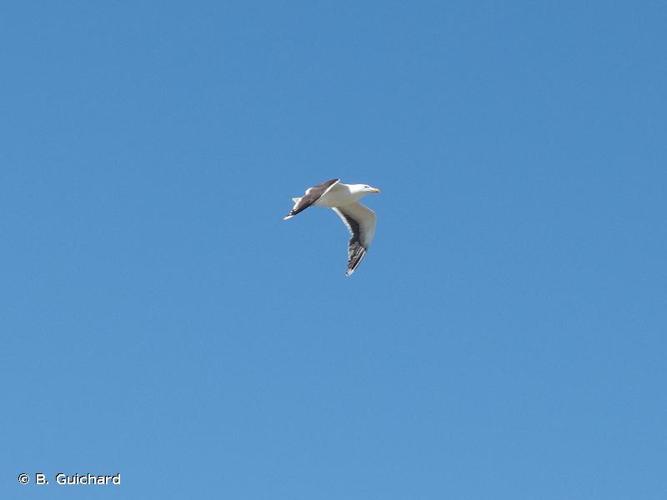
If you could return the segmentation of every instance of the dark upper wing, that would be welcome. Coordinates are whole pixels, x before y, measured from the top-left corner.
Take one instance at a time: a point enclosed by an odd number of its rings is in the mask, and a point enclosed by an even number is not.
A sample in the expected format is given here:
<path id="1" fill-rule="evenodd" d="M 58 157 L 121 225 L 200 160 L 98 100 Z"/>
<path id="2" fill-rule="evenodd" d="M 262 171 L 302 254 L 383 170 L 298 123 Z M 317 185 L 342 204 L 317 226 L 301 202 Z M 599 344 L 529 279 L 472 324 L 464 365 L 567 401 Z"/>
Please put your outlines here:
<path id="1" fill-rule="evenodd" d="M 299 213 L 307 208 L 317 201 L 322 196 L 336 184 L 341 181 L 339 179 L 331 179 L 313 187 L 307 189 L 303 197 L 298 200 L 285 218 L 286 219 L 291 217 Z"/>

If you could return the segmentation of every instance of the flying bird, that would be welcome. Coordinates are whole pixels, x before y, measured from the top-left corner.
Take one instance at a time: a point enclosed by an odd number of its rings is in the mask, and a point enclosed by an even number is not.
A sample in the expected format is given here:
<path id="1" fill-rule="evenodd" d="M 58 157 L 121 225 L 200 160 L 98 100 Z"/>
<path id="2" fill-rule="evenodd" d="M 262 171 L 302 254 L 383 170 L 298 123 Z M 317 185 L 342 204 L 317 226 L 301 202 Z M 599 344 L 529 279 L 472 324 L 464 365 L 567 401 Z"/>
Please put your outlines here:
<path id="1" fill-rule="evenodd" d="M 357 201 L 366 195 L 380 193 L 380 189 L 364 184 L 344 184 L 338 179 L 332 179 L 307 189 L 302 197 L 292 198 L 294 206 L 283 220 L 290 219 L 312 205 L 331 208 L 339 217 L 347 227 L 351 235 L 348 245 L 348 260 L 346 276 L 352 275 L 363 259 L 374 237 L 376 225 L 376 216 L 374 212 Z"/>

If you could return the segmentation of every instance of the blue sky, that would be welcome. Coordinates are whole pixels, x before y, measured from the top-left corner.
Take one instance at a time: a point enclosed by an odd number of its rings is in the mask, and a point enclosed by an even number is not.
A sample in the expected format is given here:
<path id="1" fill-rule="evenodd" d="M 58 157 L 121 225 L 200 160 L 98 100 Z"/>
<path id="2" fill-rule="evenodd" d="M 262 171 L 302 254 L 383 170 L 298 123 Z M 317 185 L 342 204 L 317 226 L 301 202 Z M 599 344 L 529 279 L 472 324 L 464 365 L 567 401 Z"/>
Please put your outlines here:
<path id="1" fill-rule="evenodd" d="M 2 257 L 0 382 L 4 402 L 0 418 L 2 498 L 457 499 L 664 499 L 667 494 L 667 407 L 665 358 L 667 354 L 667 184 L 666 7 L 663 2 L 66 2 L 3 2 L 0 6 L 0 222 Z M 334 177 L 379 186 L 383 194 L 367 200 L 378 216 L 377 236 L 368 256 L 352 279 L 344 278 L 347 232 L 333 213 L 315 208 L 283 223 L 291 199 L 312 184 Z M 121 489 L 20 485 L 15 478 L 20 472 L 122 474 Z"/>

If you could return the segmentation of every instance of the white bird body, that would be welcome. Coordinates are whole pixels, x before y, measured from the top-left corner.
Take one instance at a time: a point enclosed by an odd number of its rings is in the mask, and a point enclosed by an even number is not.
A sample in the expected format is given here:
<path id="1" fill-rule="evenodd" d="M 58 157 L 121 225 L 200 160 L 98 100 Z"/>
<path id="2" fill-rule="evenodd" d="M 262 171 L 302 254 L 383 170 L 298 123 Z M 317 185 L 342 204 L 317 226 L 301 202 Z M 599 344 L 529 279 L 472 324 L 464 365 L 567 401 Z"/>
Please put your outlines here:
<path id="1" fill-rule="evenodd" d="M 368 193 L 363 192 L 356 188 L 363 185 L 351 185 L 340 183 L 334 185 L 314 202 L 312 204 L 316 206 L 332 208 L 341 206 L 356 202 Z M 304 197 L 296 197 L 291 199 L 296 204 Z M 309 194 L 313 188 L 311 188 L 305 192 Z"/>
<path id="2" fill-rule="evenodd" d="M 355 189 L 359 185 L 351 185 L 340 183 L 336 184 L 314 203 L 314 205 L 331 208 L 346 205 L 356 202 L 368 193 L 363 192 L 359 189 Z"/>
<path id="3" fill-rule="evenodd" d="M 374 212 L 360 203 L 359 200 L 366 195 L 380 192 L 380 190 L 364 184 L 342 184 L 339 179 L 332 179 L 319 185 L 307 189 L 303 197 L 292 198 L 294 205 L 292 209 L 284 219 L 288 220 L 312 205 L 330 208 L 336 213 L 347 227 L 351 235 L 348 246 L 348 269 L 346 275 L 350 276 L 356 269 L 365 255 L 374 237 L 376 224 L 376 217 Z"/>

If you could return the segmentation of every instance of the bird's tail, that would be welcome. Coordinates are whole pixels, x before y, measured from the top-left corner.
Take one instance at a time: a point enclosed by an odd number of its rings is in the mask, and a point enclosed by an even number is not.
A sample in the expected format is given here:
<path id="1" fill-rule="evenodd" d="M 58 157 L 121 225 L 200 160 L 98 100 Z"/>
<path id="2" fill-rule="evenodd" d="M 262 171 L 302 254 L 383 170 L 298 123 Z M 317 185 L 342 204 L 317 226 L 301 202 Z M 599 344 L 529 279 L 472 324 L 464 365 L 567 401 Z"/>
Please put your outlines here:
<path id="1" fill-rule="evenodd" d="M 283 220 L 287 220 L 291 218 L 295 215 L 294 211 L 297 205 L 301 200 L 303 198 L 299 197 L 294 197 L 296 198 L 292 198 L 292 200 L 294 204 L 293 208 L 290 211 L 287 216 L 284 217 Z"/>

